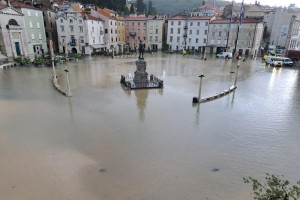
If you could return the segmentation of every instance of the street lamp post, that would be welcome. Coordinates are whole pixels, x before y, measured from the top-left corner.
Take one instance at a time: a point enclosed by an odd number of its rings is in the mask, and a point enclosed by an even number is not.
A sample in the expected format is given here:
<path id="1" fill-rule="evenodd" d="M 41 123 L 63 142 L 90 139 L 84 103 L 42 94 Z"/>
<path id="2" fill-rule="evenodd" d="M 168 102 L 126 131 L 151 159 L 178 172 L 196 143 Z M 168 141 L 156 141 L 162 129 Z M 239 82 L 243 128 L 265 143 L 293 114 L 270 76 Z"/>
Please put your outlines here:
<path id="1" fill-rule="evenodd" d="M 67 66 L 64 71 L 66 72 L 67 84 L 67 96 L 70 96 L 68 97 L 72 96 L 71 90 L 70 89 L 70 85 L 68 73 L 69 72 Z"/>
<path id="2" fill-rule="evenodd" d="M 51 39 L 49 41 L 50 53 L 51 61 L 53 70 L 54 80 L 56 83 L 57 81 L 57 77 L 55 68 L 54 63 L 55 56 L 54 55 L 53 47 L 53 43 Z"/>
<path id="3" fill-rule="evenodd" d="M 202 78 L 205 77 L 202 73 L 199 77 L 200 77 L 200 83 L 198 97 L 198 101 L 200 104 L 201 98 L 201 90 L 202 82 Z"/>

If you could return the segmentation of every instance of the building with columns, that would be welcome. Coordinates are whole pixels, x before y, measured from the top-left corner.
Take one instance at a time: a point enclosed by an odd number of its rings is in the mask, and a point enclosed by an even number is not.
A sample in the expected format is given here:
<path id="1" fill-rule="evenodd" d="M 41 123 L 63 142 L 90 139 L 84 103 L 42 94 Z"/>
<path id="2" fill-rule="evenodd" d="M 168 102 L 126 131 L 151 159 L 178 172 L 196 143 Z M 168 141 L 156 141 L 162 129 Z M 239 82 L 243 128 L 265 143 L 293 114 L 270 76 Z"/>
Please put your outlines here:
<path id="1" fill-rule="evenodd" d="M 12 60 L 17 57 L 22 56 L 28 56 L 29 49 L 28 45 L 28 41 L 26 35 L 24 16 L 21 12 L 14 8 L 8 3 L 4 1 L 0 1 L 0 48 L 1 54 L 5 55 L 9 60 Z"/>

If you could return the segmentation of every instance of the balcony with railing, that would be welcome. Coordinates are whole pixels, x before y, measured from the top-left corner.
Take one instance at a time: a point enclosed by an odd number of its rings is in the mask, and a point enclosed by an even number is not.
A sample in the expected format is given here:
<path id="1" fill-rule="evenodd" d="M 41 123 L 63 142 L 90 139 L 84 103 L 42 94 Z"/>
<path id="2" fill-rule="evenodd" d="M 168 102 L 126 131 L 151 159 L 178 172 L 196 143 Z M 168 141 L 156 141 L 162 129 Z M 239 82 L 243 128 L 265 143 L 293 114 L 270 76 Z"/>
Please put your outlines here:
<path id="1" fill-rule="evenodd" d="M 133 37 L 136 36 L 136 32 L 135 31 L 131 31 L 130 33 L 129 31 L 129 35 Z"/>
<path id="2" fill-rule="evenodd" d="M 77 44 L 75 39 L 74 41 L 70 41 L 69 44 L 71 46 L 76 46 Z"/>

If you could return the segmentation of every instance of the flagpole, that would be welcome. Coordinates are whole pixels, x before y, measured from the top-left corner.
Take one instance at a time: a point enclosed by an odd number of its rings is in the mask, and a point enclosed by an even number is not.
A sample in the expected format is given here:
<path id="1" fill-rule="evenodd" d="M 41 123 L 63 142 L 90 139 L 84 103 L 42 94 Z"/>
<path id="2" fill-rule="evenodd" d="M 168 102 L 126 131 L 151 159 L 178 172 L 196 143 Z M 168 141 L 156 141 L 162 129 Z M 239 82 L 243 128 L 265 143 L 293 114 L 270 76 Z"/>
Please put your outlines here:
<path id="1" fill-rule="evenodd" d="M 237 32 L 236 36 L 235 45 L 233 52 L 233 56 L 232 60 L 236 59 L 235 57 L 237 45 L 239 33 L 242 22 L 243 14 L 244 16 L 243 6 L 244 0 L 242 2 L 240 16 L 239 20 L 239 24 L 237 28 Z"/>
<path id="2" fill-rule="evenodd" d="M 231 6 L 232 4 L 231 8 L 230 21 L 228 30 L 227 35 L 226 47 L 225 48 L 227 52 L 229 50 L 227 49 L 228 47 L 229 36 L 231 28 L 232 19 L 233 13 L 234 0 L 232 0 L 232 2 Z"/>

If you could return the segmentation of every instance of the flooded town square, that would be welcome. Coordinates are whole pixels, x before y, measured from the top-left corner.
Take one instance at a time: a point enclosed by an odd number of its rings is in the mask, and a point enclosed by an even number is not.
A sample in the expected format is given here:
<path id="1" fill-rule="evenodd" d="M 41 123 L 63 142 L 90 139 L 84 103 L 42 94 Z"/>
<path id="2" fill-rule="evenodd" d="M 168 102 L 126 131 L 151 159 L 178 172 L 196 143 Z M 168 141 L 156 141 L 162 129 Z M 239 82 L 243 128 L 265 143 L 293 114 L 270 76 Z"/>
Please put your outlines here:
<path id="1" fill-rule="evenodd" d="M 211 96 L 228 88 L 233 85 L 236 73 L 236 63 L 209 56 L 206 62 L 198 57 L 158 53 L 146 54 L 147 72 L 156 76 L 164 81 L 164 89 L 136 90 L 126 90 L 120 83 L 121 75 L 133 74 L 136 69 L 135 62 L 137 58 L 115 58 L 94 56 L 67 63 L 73 97 L 65 97 L 54 88 L 51 80 L 53 72 L 51 67 L 17 67 L 0 70 L 0 200 L 207 200 L 251 200 L 251 185 L 243 183 L 243 177 L 248 176 L 263 179 L 266 173 L 282 175 L 293 183 L 300 179 L 300 79 L 299 66 L 277 68 L 265 66 L 260 58 L 240 63 L 236 92 L 218 99 L 200 104 L 192 104 L 193 97 L 198 95 L 200 80 L 198 76 L 204 74 L 202 82 L 202 97 Z M 60 64 L 55 68 L 63 86 L 65 64 Z"/>

